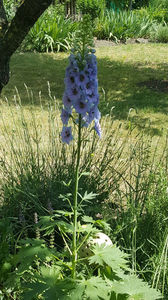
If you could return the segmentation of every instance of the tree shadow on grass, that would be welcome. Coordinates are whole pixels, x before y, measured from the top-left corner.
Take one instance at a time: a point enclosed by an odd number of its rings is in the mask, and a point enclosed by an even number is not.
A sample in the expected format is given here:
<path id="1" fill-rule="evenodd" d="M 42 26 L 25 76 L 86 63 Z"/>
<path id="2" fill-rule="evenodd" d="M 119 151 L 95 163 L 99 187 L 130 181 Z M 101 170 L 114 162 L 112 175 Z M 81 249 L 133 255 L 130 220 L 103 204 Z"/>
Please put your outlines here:
<path id="1" fill-rule="evenodd" d="M 105 92 L 105 96 L 103 100 L 100 101 L 101 110 L 103 114 L 107 114 L 112 107 L 115 106 L 114 114 L 116 118 L 121 119 L 127 119 L 130 108 L 134 108 L 136 111 L 141 110 L 149 110 L 152 112 L 158 112 L 166 114 L 168 111 L 168 92 L 160 92 L 139 83 L 143 83 L 151 78 L 160 79 L 164 79 L 168 74 L 168 65 L 164 64 L 158 65 L 156 69 L 143 66 L 145 65 L 126 63 L 122 63 L 114 61 L 107 59 L 99 59 L 99 86 L 101 95 L 104 95 L 100 88 L 103 88 Z"/>
<path id="2" fill-rule="evenodd" d="M 139 128 L 143 127 L 150 122 L 154 125 L 158 125 L 156 120 L 150 120 L 144 115 L 147 113 L 151 114 L 160 113 L 166 115 L 168 112 L 168 93 L 166 92 L 160 91 L 145 85 L 144 83 L 150 80 L 165 80 L 168 76 L 168 64 L 159 64 L 153 68 L 140 63 L 136 63 L 113 61 L 107 58 L 98 58 L 98 76 L 99 82 L 100 104 L 99 106 L 102 114 L 103 115 L 109 114 L 112 108 L 115 107 L 113 110 L 113 118 L 122 121 L 127 120 L 130 109 L 134 109 L 136 113 L 134 120 Z M 6 96 L 11 103 L 16 90 L 15 87 L 17 87 L 23 105 L 30 105 L 30 98 L 32 98 L 35 105 L 39 105 L 39 91 L 41 94 L 41 98 L 44 105 L 49 98 L 50 93 L 54 97 L 61 103 L 61 101 L 64 89 L 64 80 L 65 72 L 68 62 L 68 54 L 48 54 L 28 53 L 14 54 L 11 63 L 11 77 L 10 81 L 3 91 L 2 97 Z M 28 97 L 24 84 L 33 91 L 33 97 Z M 157 131 L 155 126 L 154 134 L 159 134 L 160 131 Z M 48 88 L 48 81 L 50 86 Z"/>
<path id="3" fill-rule="evenodd" d="M 43 105 L 47 104 L 50 96 L 50 91 L 52 96 L 61 101 L 62 96 L 64 88 L 64 81 L 65 71 L 68 61 L 67 59 L 68 55 L 61 56 L 56 54 L 32 53 L 20 53 L 16 54 L 12 57 L 10 71 L 11 69 L 11 73 L 10 80 L 7 86 L 3 89 L 2 94 L 2 98 L 7 97 L 10 103 L 14 103 L 13 102 L 14 95 L 17 95 L 17 90 L 23 106 L 24 105 L 30 105 L 32 100 L 35 105 L 40 105 L 39 93 L 40 93 Z"/>
<path id="4" fill-rule="evenodd" d="M 137 63 L 134 64 L 118 62 L 107 59 L 109 58 L 99 59 L 99 70 L 98 74 L 99 80 L 100 104 L 100 108 L 102 115 L 110 114 L 111 109 L 113 118 L 121 121 L 128 120 L 130 111 L 133 111 L 133 117 L 131 113 L 131 121 L 140 129 L 145 129 L 145 131 L 152 135 L 162 135 L 162 129 L 160 128 L 163 124 L 167 117 L 166 116 L 168 112 L 168 91 L 165 87 L 165 83 L 168 76 L 168 64 L 160 64 L 154 68 Z M 164 90 L 155 86 L 149 86 L 148 82 L 156 82 L 157 79 L 160 82 L 164 81 Z"/>

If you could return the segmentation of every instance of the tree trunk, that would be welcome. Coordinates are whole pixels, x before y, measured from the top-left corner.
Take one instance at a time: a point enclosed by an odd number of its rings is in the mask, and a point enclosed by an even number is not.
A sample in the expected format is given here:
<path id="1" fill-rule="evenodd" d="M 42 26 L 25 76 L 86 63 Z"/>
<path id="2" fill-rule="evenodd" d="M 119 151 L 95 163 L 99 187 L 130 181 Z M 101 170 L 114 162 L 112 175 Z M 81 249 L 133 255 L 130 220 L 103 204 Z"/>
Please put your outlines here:
<path id="1" fill-rule="evenodd" d="M 1 91 L 4 85 L 7 84 L 7 83 L 9 79 L 9 64 L 7 59 L 6 61 L 5 55 L 0 54 L 0 91 Z M 8 26 L 8 24 L 7 20 L 6 15 L 3 4 L 3 0 L 0 0 L 0 47 L 2 42 L 2 41 Z"/>
<path id="2" fill-rule="evenodd" d="M 52 0 L 24 0 L 24 1 L 17 10 L 17 11 L 8 28 L 8 30 L 6 26 L 7 22 L 5 12 L 3 6 L 3 0 L 0 0 L 0 20 L 3 19 L 2 21 L 3 27 L 3 31 L 0 35 L 0 93 L 3 87 L 3 86 L 7 84 L 9 80 L 9 62 L 12 55 L 20 45 L 28 33 L 30 29 L 35 23 L 40 16 L 48 7 L 52 2 Z M 0 25 L 2 27 L 1 22 Z"/>

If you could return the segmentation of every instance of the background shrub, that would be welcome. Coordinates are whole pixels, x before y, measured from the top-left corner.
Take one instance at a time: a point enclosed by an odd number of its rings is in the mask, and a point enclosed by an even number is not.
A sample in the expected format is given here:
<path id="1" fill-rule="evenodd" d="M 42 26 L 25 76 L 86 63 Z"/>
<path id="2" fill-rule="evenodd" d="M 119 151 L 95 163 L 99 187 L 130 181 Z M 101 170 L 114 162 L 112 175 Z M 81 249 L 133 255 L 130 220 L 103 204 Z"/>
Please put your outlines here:
<path id="1" fill-rule="evenodd" d="M 97 17 L 99 17 L 101 13 L 105 8 L 105 1 L 103 0 L 77 0 L 77 4 L 76 2 L 77 7 L 82 14 L 88 14 L 90 15 L 92 20 L 93 20 Z"/>
<path id="2" fill-rule="evenodd" d="M 150 37 L 151 41 L 156 42 L 167 43 L 168 41 L 168 25 L 164 25 L 160 24 L 161 25 L 154 26 L 151 28 L 150 33 Z"/>
<path id="3" fill-rule="evenodd" d="M 26 38 L 22 44 L 21 49 L 25 51 L 25 50 L 30 51 L 35 50 L 39 52 L 42 52 L 67 50 L 71 48 L 74 33 L 78 28 L 78 23 L 70 18 L 66 19 L 64 15 L 58 6 L 51 6 L 38 20 L 28 34 Z"/>
<path id="4" fill-rule="evenodd" d="M 136 37 L 148 37 L 149 33 L 149 29 L 154 22 L 154 21 L 150 19 L 148 15 L 143 15 L 136 11 L 121 11 L 117 12 L 113 10 L 108 11 L 107 9 L 104 14 L 95 20 L 95 35 L 100 39 L 122 40 L 126 40 L 127 38 Z"/>

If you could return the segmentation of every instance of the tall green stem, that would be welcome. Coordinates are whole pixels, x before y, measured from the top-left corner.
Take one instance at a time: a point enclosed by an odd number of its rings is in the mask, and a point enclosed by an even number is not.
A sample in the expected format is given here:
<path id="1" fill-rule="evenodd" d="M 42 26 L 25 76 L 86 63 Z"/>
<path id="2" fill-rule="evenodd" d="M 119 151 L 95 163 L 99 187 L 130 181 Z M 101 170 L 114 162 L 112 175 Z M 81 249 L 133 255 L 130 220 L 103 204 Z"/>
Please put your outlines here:
<path id="1" fill-rule="evenodd" d="M 75 184 L 74 189 L 73 208 L 73 235 L 72 254 L 72 278 L 75 279 L 76 277 L 76 271 L 77 253 L 76 237 L 77 235 L 77 223 L 78 205 L 78 191 L 79 173 L 80 158 L 81 142 L 81 127 L 82 119 L 81 114 L 79 114 L 79 118 L 78 133 L 77 153 L 76 169 L 75 174 Z"/>

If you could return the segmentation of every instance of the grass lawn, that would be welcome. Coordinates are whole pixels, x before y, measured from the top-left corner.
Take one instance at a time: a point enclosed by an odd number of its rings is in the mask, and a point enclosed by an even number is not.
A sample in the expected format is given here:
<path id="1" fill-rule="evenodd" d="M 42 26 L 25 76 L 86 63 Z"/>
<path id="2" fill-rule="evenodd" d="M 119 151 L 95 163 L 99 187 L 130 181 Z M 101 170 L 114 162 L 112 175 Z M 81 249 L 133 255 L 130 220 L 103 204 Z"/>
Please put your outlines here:
<path id="1" fill-rule="evenodd" d="M 134 44 L 132 45 L 118 45 L 111 47 L 102 47 L 97 49 L 99 86 L 100 98 L 100 108 L 102 115 L 109 114 L 112 107 L 114 108 L 112 112 L 113 117 L 123 122 L 128 119 L 128 113 L 132 121 L 132 125 L 141 128 L 150 124 L 150 129 L 148 133 L 156 135 L 162 135 L 163 131 L 167 130 L 168 124 L 168 119 L 167 115 L 168 109 L 168 44 Z M 48 81 L 50 85 L 51 93 L 60 104 L 64 88 L 64 84 L 63 80 L 67 63 L 68 54 L 62 53 L 48 54 L 26 53 L 16 53 L 11 60 L 11 79 L 7 86 L 3 89 L 2 98 L 7 97 L 11 104 L 16 93 L 15 87 L 17 88 L 23 104 L 30 105 L 30 101 L 27 94 L 24 84 L 33 92 L 33 101 L 38 107 L 39 103 L 39 93 L 40 91 L 43 104 L 48 97 Z M 163 81 L 164 87 L 155 85 L 156 80 Z"/>

